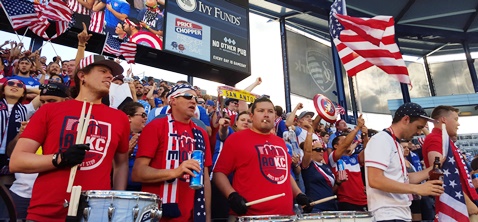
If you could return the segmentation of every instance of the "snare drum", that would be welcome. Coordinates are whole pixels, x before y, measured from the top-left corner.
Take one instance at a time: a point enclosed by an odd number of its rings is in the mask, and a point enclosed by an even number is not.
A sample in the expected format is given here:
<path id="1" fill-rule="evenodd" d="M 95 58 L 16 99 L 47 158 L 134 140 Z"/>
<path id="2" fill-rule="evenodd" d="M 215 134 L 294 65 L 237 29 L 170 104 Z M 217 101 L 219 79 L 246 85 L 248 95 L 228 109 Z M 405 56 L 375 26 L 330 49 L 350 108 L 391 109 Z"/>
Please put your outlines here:
<path id="1" fill-rule="evenodd" d="M 371 222 L 372 220 L 372 214 L 371 212 L 359 211 L 325 211 L 320 213 L 306 214 L 301 215 L 297 221 L 302 222 Z"/>
<path id="2" fill-rule="evenodd" d="M 132 221 L 137 222 L 142 221 L 158 221 L 162 214 L 161 208 L 162 200 L 157 195 L 145 192 L 120 191 L 100 190 L 90 190 L 82 192 L 80 208 L 81 221 L 87 222 L 89 221 L 93 222 L 126 221 Z"/>
<path id="3" fill-rule="evenodd" d="M 291 216 L 273 215 L 263 215 L 261 216 L 247 216 L 237 217 L 237 221 L 240 222 L 266 222 L 264 221 L 271 222 L 294 222 L 295 220 L 295 216 Z"/>

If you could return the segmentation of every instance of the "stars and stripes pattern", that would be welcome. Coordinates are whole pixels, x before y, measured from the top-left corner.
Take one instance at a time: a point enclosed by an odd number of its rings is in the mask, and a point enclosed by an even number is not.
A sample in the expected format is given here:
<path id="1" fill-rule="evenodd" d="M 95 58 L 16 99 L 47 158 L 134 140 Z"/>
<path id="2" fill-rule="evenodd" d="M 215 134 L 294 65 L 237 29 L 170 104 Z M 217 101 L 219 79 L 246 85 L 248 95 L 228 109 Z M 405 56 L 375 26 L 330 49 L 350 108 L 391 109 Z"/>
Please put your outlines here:
<path id="1" fill-rule="evenodd" d="M 411 84 L 407 68 L 395 40 L 394 29 L 394 20 L 392 16 L 378 16 L 371 18 L 357 18 L 346 15 L 346 11 L 345 0 L 335 0 L 331 7 L 329 27 L 331 37 L 337 49 L 340 58 L 346 71 L 349 76 L 354 76 L 359 72 L 375 65 L 386 73 L 395 77 L 402 83 Z"/>
<path id="2" fill-rule="evenodd" d="M 93 12 L 93 10 L 90 15 L 90 20 L 89 31 L 95 32 L 98 33 L 103 33 L 103 31 L 105 24 L 105 14 L 104 10 L 100 10 L 102 11 Z"/>
<path id="3" fill-rule="evenodd" d="M 79 69 L 81 69 L 85 67 L 94 62 L 94 56 L 96 55 L 90 55 L 86 57 L 81 60 L 79 64 Z"/>
<path id="4" fill-rule="evenodd" d="M 86 2 L 86 0 L 68 0 L 68 4 L 69 8 L 73 10 L 75 12 L 79 14 L 85 15 L 89 15 L 89 10 L 85 7 L 79 3 L 79 1 L 83 1 Z"/>
<path id="5" fill-rule="evenodd" d="M 115 38 L 111 35 L 108 34 L 106 39 L 104 49 L 103 47 L 103 52 L 104 52 L 118 56 L 122 55 L 128 63 L 135 63 L 135 59 L 136 51 L 137 47 L 135 43 L 129 42 L 125 42 L 121 43 L 119 39 Z"/>
<path id="6" fill-rule="evenodd" d="M 437 200 L 435 204 L 436 210 L 436 216 L 435 221 L 457 221 L 462 222 L 469 221 L 468 213 L 462 188 L 462 184 L 460 178 L 460 172 L 457 165 L 454 153 L 457 151 L 455 149 L 454 151 L 448 142 L 447 147 L 448 151 L 442 166 L 442 168 L 444 175 L 443 179 L 445 191 Z"/>
<path id="7" fill-rule="evenodd" d="M 200 189 L 197 189 L 195 192 L 194 209 L 193 214 L 194 212 L 194 222 L 205 222 L 206 220 L 205 195 L 204 197 L 204 187 Z M 202 132 L 198 129 L 193 127 L 192 131 L 194 136 L 195 142 L 196 147 L 194 148 L 197 150 L 201 150 L 206 153 L 206 148 L 204 138 Z"/>
<path id="8" fill-rule="evenodd" d="M 51 0 L 47 4 L 35 3 L 34 8 L 37 14 L 39 22 L 32 23 L 29 27 L 32 32 L 41 37 L 45 39 L 52 39 L 56 38 L 71 28 L 72 12 L 66 3 L 61 0 Z M 54 33 L 48 33 L 47 30 L 53 23 L 56 27 Z M 50 37 L 49 34 L 53 34 Z"/>
<path id="9" fill-rule="evenodd" d="M 26 27 L 30 25 L 34 22 L 38 21 L 38 17 L 34 8 L 33 2 L 26 0 L 3 0 L 0 2 L 6 13 L 14 30 L 17 30 Z"/>
<path id="10" fill-rule="evenodd" d="M 128 42 L 122 42 L 120 46 L 120 52 L 121 54 L 128 63 L 133 64 L 135 63 L 135 58 L 137 46 L 136 43 Z"/>
<path id="11" fill-rule="evenodd" d="M 112 35 L 107 34 L 106 40 L 105 43 L 103 50 L 103 53 L 107 53 L 115 55 L 115 56 L 119 56 L 120 54 L 120 43 L 119 39 L 114 38 Z"/>
<path id="12" fill-rule="evenodd" d="M 343 115 L 347 114 L 346 113 L 345 109 L 340 105 L 338 103 L 336 109 L 338 114 Z"/>

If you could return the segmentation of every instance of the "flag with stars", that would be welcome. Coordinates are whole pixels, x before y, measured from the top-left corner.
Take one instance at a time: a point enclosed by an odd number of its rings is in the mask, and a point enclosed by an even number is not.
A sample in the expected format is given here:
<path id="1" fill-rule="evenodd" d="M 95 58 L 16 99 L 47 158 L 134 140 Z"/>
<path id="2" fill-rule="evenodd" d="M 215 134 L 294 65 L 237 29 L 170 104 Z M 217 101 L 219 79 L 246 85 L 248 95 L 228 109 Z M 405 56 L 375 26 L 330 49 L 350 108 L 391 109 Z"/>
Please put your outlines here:
<path id="1" fill-rule="evenodd" d="M 33 2 L 26 0 L 1 0 L 2 7 L 4 8 L 12 26 L 14 30 L 17 30 L 30 25 L 39 20 L 38 19 L 33 3 Z"/>
<path id="2" fill-rule="evenodd" d="M 68 30 L 73 25 L 72 20 L 72 11 L 64 1 L 60 0 L 50 0 L 48 3 L 44 2 L 35 2 L 34 6 L 37 16 L 38 22 L 32 23 L 29 27 L 32 32 L 41 37 L 48 40 L 57 38 Z"/>
<path id="3" fill-rule="evenodd" d="M 359 18 L 347 16 L 346 9 L 345 0 L 335 0 L 331 7 L 329 18 L 329 26 L 331 38 L 336 46 L 339 56 L 346 71 L 349 76 L 354 76 L 359 72 L 375 65 L 386 73 L 395 77 L 402 83 L 411 84 L 407 68 L 395 40 L 394 29 L 394 20 L 392 16 L 376 16 L 372 18 Z"/>
<path id="4" fill-rule="evenodd" d="M 120 54 L 120 43 L 119 39 L 114 38 L 113 36 L 108 33 L 106 39 L 105 44 L 103 49 L 103 53 L 107 53 L 112 54 L 116 56 L 119 56 Z"/>
<path id="5" fill-rule="evenodd" d="M 128 63 L 133 64 L 135 63 L 135 58 L 137 46 L 136 43 L 130 42 L 124 42 L 120 44 L 120 52 L 121 54 Z"/>
<path id="6" fill-rule="evenodd" d="M 205 222 L 206 220 L 205 195 L 204 197 L 204 187 L 195 191 L 194 211 L 193 210 L 194 216 L 194 222 Z M 205 153 L 206 152 L 206 148 L 203 135 L 201 131 L 197 128 L 193 128 L 192 130 L 194 137 L 196 145 L 195 148 L 197 150 L 201 150 Z"/>
<path id="7" fill-rule="evenodd" d="M 460 178 L 460 172 L 457 161 L 462 161 L 455 147 L 449 143 L 445 143 L 446 147 L 448 151 L 446 157 L 442 165 L 442 169 L 444 174 L 443 181 L 444 186 L 445 190 L 443 194 L 439 196 L 435 204 L 436 214 L 435 221 L 455 221 L 464 222 L 469 221 L 467 208 L 465 202 L 464 193 L 462 188 L 467 186 L 462 186 L 462 182 Z M 458 154 L 458 158 L 456 155 L 453 154 Z"/>

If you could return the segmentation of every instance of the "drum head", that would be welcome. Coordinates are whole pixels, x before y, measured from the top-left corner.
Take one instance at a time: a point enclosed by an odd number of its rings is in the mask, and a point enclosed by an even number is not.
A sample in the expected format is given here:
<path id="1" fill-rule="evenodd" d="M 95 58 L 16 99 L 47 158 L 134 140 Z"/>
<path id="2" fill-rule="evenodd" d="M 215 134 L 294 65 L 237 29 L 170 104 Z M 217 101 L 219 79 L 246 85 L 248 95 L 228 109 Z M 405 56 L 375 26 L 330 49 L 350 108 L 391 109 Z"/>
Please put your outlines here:
<path id="1" fill-rule="evenodd" d="M 335 106 L 330 99 L 321 94 L 318 94 L 314 96 L 313 100 L 315 108 L 318 114 L 326 121 L 330 123 L 334 123 L 336 120 L 336 110 Z"/>

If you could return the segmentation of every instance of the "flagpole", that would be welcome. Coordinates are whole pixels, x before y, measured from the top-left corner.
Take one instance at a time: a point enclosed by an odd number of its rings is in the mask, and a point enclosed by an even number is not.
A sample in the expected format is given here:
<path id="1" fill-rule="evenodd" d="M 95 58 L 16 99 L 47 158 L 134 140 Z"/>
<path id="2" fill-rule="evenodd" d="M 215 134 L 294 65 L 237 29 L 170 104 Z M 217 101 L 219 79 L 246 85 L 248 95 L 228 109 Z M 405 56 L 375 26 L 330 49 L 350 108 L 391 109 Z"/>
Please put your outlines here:
<path id="1" fill-rule="evenodd" d="M 2 1 L 0 1 L 0 4 L 2 8 L 5 13 L 5 14 L 9 21 L 13 29 L 13 24 L 4 6 Z M 15 33 L 20 43 L 21 41 L 22 43 L 22 41 L 19 36 L 16 30 L 14 30 Z"/>
<path id="2" fill-rule="evenodd" d="M 107 35 L 104 43 L 103 46 L 101 53 L 101 55 L 103 55 L 104 47 L 105 49 L 106 43 L 107 41 L 109 36 L 109 32 L 107 32 Z"/>
<path id="3" fill-rule="evenodd" d="M 52 42 L 50 41 L 52 40 L 48 40 L 48 41 L 51 45 L 54 52 L 55 52 L 56 56 L 59 56 L 54 47 Z"/>
<path id="4" fill-rule="evenodd" d="M 26 35 L 29 28 L 27 27 L 20 41 L 21 42 L 23 42 L 23 40 Z"/>
<path id="5" fill-rule="evenodd" d="M 356 97 L 356 101 L 358 106 L 359 112 L 360 114 L 358 115 L 362 115 L 363 113 L 362 105 L 359 92 L 358 80 L 357 76 L 355 76 L 353 77 L 354 83 L 355 86 L 354 86 Z"/>

